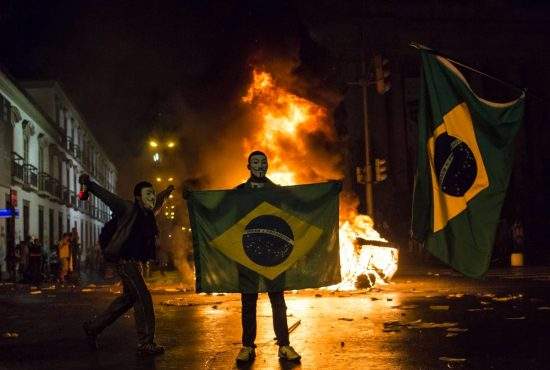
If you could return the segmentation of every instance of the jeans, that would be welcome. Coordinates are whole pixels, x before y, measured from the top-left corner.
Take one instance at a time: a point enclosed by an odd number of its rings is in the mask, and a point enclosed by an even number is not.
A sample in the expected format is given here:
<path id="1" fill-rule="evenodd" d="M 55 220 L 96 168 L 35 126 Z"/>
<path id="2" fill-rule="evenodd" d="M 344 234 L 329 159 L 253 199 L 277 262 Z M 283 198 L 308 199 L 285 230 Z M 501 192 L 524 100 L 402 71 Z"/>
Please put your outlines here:
<path id="1" fill-rule="evenodd" d="M 242 311 L 242 326 L 243 330 L 242 337 L 242 345 L 254 348 L 256 347 L 254 343 L 256 336 L 257 327 L 256 322 L 256 310 L 258 293 L 241 293 Z M 286 314 L 286 306 L 284 298 L 284 292 L 270 292 L 268 293 L 272 308 L 273 324 L 274 329 L 277 339 L 277 344 L 280 346 L 289 345 L 289 339 L 288 326 Z"/>
<path id="2" fill-rule="evenodd" d="M 90 330 L 97 334 L 101 333 L 106 327 L 110 325 L 131 308 L 134 307 L 135 322 L 138 340 L 138 346 L 149 344 L 154 342 L 155 328 L 155 317 L 152 298 L 143 278 L 142 273 L 141 263 L 133 261 L 119 261 L 116 266 L 118 274 L 120 275 L 123 286 L 123 291 L 122 295 L 116 298 L 103 313 L 96 317 L 90 324 Z"/>

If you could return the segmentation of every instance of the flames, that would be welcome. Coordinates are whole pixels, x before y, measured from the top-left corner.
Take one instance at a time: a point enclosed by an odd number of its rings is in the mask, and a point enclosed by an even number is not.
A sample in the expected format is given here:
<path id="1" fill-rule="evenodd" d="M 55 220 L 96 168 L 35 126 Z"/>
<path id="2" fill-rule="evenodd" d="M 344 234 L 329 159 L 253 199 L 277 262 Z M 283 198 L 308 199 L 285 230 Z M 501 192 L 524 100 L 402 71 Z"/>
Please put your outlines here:
<path id="1" fill-rule="evenodd" d="M 245 155 L 256 149 L 262 149 L 269 157 L 269 176 L 276 184 L 287 185 L 324 181 L 331 179 L 340 179 L 344 176 L 341 167 L 341 154 L 333 149 L 338 147 L 337 138 L 326 108 L 301 97 L 276 83 L 272 75 L 264 70 L 254 69 L 252 76 L 252 82 L 242 101 L 252 107 L 253 120 L 258 123 L 252 134 L 243 141 L 243 151 Z M 371 286 L 391 279 L 397 268 L 397 249 L 379 245 L 387 242 L 374 230 L 372 221 L 368 216 L 356 214 L 356 199 L 345 194 L 341 198 L 340 225 L 340 255 L 342 282 L 332 289 L 354 290 L 360 282 L 362 286 Z M 377 246 L 369 245 L 369 241 L 378 241 Z"/>

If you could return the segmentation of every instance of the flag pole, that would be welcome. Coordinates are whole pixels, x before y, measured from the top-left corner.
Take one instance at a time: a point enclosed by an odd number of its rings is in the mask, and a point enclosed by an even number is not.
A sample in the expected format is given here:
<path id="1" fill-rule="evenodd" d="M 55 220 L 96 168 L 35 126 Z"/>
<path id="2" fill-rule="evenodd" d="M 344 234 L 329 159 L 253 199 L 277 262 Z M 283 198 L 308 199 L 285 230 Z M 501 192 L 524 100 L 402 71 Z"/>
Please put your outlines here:
<path id="1" fill-rule="evenodd" d="M 440 56 L 447 59 L 454 64 L 455 64 L 471 71 L 478 74 L 498 82 L 514 89 L 522 92 L 522 95 L 525 95 L 527 91 L 527 88 L 524 88 L 491 75 L 481 71 L 475 68 L 463 63 L 440 52 L 434 49 L 428 47 L 419 43 L 413 42 L 408 43 L 410 46 L 419 50 L 423 50 L 429 53 Z"/>

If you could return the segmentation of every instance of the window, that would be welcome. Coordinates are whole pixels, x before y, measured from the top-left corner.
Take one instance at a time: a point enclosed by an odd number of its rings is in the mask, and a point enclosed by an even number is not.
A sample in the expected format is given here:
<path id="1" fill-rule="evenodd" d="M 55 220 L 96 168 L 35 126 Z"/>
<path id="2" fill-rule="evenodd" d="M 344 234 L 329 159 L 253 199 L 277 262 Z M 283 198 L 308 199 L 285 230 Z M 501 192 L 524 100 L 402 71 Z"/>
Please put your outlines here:
<path id="1" fill-rule="evenodd" d="M 38 215 L 38 237 L 41 244 L 45 243 L 44 242 L 44 207 L 40 205 L 39 204 Z"/>
<path id="2" fill-rule="evenodd" d="M 23 155 L 25 164 L 28 163 L 29 163 L 29 143 L 30 139 L 29 136 L 25 135 L 24 134 L 23 149 Z"/>
<path id="3" fill-rule="evenodd" d="M 60 240 L 62 239 L 63 231 L 63 214 L 64 213 L 60 212 L 58 214 L 58 240 Z"/>
<path id="4" fill-rule="evenodd" d="M 49 232 L 50 246 L 53 246 L 55 242 L 54 237 L 54 211 L 53 209 L 49 209 Z"/>
<path id="5" fill-rule="evenodd" d="M 30 223 L 29 225 L 30 217 L 30 202 L 26 200 L 23 200 L 23 238 L 26 239 L 30 234 Z"/>
<path id="6" fill-rule="evenodd" d="M 44 172 L 44 148 L 43 146 L 39 146 L 38 155 L 38 162 L 39 172 Z"/>

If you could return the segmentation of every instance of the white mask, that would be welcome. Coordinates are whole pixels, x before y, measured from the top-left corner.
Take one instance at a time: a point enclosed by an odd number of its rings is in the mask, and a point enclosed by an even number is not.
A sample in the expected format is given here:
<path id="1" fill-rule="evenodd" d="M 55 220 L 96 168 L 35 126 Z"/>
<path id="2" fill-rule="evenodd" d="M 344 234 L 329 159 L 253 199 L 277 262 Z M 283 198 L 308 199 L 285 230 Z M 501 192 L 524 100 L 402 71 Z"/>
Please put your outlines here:
<path id="1" fill-rule="evenodd" d="M 146 187 L 146 188 L 141 189 L 141 200 L 144 208 L 152 210 L 154 208 L 156 201 L 156 196 L 154 188 L 150 187 Z"/>
<path id="2" fill-rule="evenodd" d="M 268 168 L 268 162 L 267 158 L 263 155 L 259 154 L 252 156 L 249 161 L 248 168 L 251 174 L 252 175 L 256 177 L 260 178 L 265 176 Z"/>

